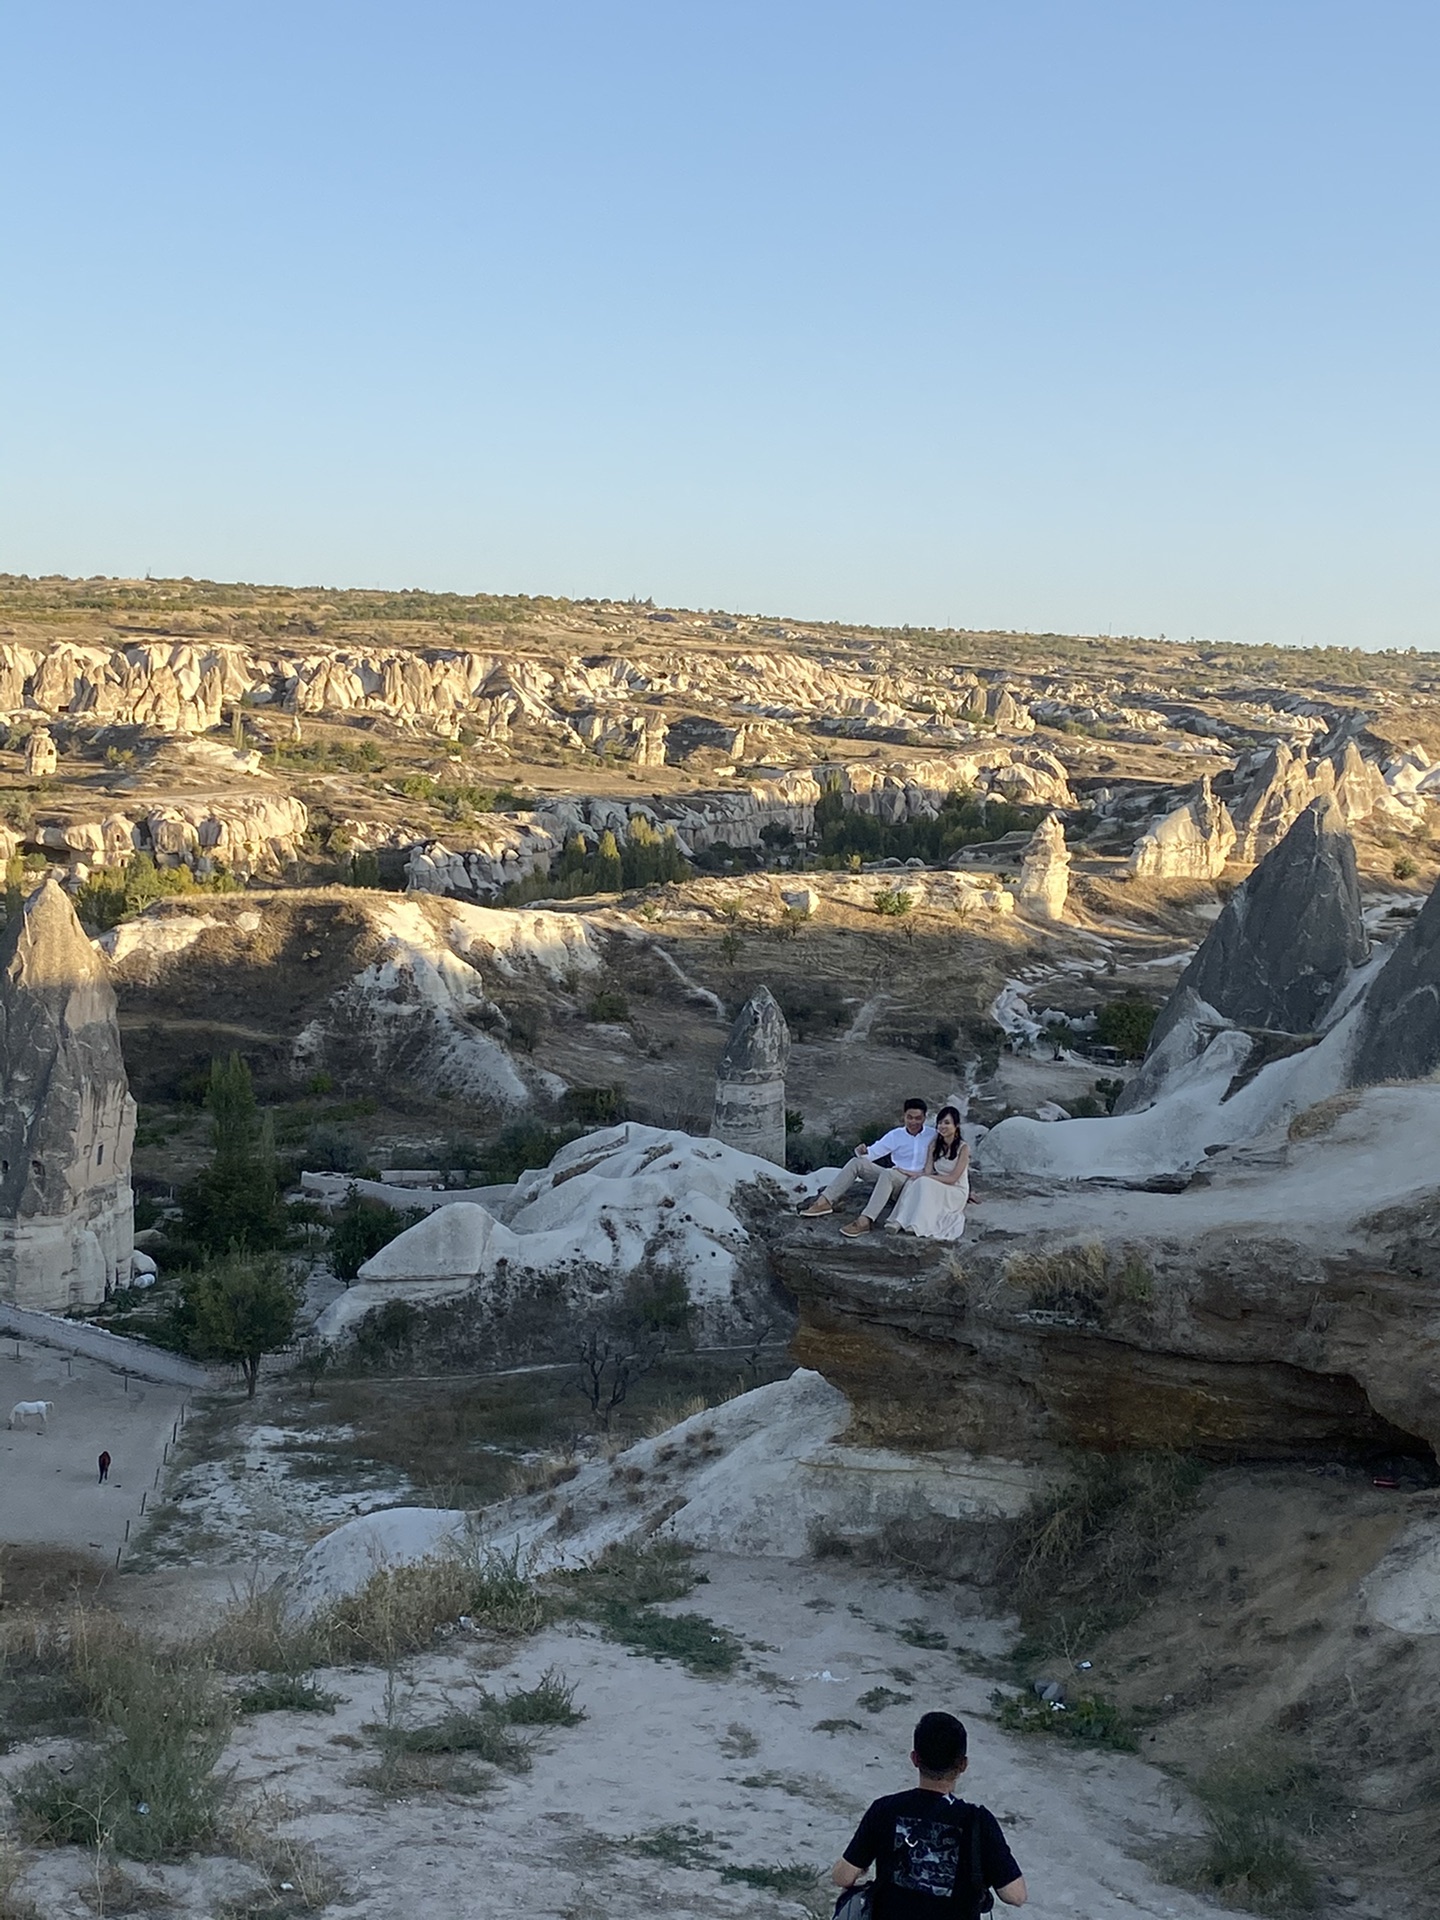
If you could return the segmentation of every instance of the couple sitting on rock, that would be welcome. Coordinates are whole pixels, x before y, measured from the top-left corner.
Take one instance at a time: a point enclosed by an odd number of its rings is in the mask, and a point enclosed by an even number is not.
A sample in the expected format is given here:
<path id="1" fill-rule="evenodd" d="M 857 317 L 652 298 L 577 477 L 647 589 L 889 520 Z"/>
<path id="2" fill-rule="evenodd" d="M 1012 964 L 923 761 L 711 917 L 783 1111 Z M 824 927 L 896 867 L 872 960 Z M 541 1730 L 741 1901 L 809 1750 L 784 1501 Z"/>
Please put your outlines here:
<path id="1" fill-rule="evenodd" d="M 939 1240 L 957 1240 L 962 1236 L 969 1193 L 969 1150 L 961 1136 L 961 1114 L 953 1104 L 940 1108 L 934 1126 L 926 1125 L 927 1103 L 912 1098 L 904 1103 L 902 1126 L 891 1129 L 870 1145 L 858 1144 L 851 1159 L 826 1189 L 800 1212 L 809 1218 L 830 1214 L 857 1180 L 869 1182 L 874 1188 L 859 1217 L 840 1229 L 848 1237 L 858 1237 L 874 1229 L 892 1199 L 895 1203 L 886 1228 Z"/>

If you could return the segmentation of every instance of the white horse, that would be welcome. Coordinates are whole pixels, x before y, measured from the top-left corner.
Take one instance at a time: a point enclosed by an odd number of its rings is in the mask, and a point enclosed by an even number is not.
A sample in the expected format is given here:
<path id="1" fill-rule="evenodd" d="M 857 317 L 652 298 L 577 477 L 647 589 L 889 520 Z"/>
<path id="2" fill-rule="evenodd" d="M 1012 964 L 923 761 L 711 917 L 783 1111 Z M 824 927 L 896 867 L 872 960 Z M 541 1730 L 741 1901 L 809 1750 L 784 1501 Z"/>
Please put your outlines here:
<path id="1" fill-rule="evenodd" d="M 54 1403 L 47 1401 L 36 1400 L 18 1402 L 12 1408 L 7 1421 L 7 1430 L 13 1430 L 19 1423 L 22 1427 L 29 1418 L 36 1418 L 39 1423 L 39 1431 L 43 1433 L 47 1430 L 48 1420 L 53 1411 Z"/>

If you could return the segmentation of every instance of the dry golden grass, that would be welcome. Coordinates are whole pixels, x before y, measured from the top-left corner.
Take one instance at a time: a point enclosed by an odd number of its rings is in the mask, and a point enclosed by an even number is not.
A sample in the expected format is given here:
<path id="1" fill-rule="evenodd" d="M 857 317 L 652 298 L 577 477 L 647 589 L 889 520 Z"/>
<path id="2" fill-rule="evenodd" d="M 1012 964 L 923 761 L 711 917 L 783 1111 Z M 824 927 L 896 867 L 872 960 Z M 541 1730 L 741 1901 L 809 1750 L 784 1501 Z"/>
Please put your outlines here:
<path id="1" fill-rule="evenodd" d="M 1322 1136 L 1332 1131 L 1339 1119 L 1359 1106 L 1361 1095 L 1356 1091 L 1347 1091 L 1335 1095 L 1296 1114 L 1289 1124 L 1287 1136 L 1290 1141 L 1297 1142 Z"/>

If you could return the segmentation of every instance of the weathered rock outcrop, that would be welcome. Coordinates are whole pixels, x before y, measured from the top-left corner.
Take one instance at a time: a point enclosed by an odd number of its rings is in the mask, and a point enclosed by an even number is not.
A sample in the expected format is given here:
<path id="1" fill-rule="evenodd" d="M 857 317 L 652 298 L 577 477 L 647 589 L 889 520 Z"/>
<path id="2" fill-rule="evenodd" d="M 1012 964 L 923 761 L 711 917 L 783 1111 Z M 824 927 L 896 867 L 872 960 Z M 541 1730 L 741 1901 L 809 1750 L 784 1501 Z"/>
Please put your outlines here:
<path id="1" fill-rule="evenodd" d="M 233 642 L 164 639 L 112 645 L 63 643 L 42 649 L 0 643 L 0 711 L 64 714 L 98 724 L 142 725 L 170 733 L 203 733 L 220 724 L 225 707 L 243 698 L 253 707 L 275 706 L 299 714 L 377 713 L 453 737 L 460 724 L 499 745 L 526 724 L 548 731 L 569 744 L 629 752 L 648 765 L 666 759 L 666 710 L 708 700 L 763 721 L 802 722 L 823 731 L 850 734 L 918 732 L 958 742 L 974 732 L 964 724 L 967 711 L 982 715 L 1002 733 L 1027 734 L 1035 726 L 1020 688 L 967 686 L 948 671 L 891 673 L 880 661 L 839 657 L 819 659 L 781 651 L 733 652 L 637 647 L 627 655 L 562 652 L 550 657 L 460 647 L 326 646 L 261 650 Z"/>
<path id="2" fill-rule="evenodd" d="M 773 1249 L 778 1275 L 800 1303 L 795 1357 L 839 1385 L 857 1407 L 856 1439 L 890 1445 L 944 1444 L 1034 1461 L 1067 1447 L 1191 1450 L 1215 1459 L 1420 1455 L 1440 1449 L 1440 1191 L 1432 1164 L 1428 1186 L 1414 1187 L 1415 1153 L 1403 1182 L 1355 1172 L 1376 1132 L 1391 1144 L 1428 1117 L 1412 1108 L 1431 1091 L 1383 1089 L 1365 1097 L 1406 1110 L 1344 1115 L 1330 1137 L 1295 1144 L 1272 1206 L 1243 1162 L 1198 1197 L 1103 1193 L 1047 1202 L 987 1181 L 985 1216 L 957 1251 L 914 1242 L 852 1246 L 794 1224 Z M 1293 1215 L 1317 1189 L 1326 1196 L 1304 1219 Z M 1412 1191 L 1375 1214 L 1371 1194 L 1393 1201 L 1401 1184 Z"/>
<path id="3" fill-rule="evenodd" d="M 246 793 L 242 795 L 184 796 L 152 806 L 134 816 L 111 811 L 98 818 L 73 812 L 40 815 L 28 838 L 41 848 L 69 856 L 72 866 L 120 865 L 136 852 L 150 853 L 161 866 L 186 865 L 204 871 L 219 865 L 238 878 L 278 873 L 295 860 L 309 821 L 305 805 L 293 796 L 275 792 Z"/>
<path id="4" fill-rule="evenodd" d="M 785 1161 L 785 1077 L 791 1040 L 785 1018 L 768 987 L 762 987 L 742 1008 L 733 1025 L 717 1070 L 712 1136 L 727 1145 L 784 1167 Z"/>
<path id="5" fill-rule="evenodd" d="M 1367 991 L 1348 1069 L 1349 1082 L 1355 1086 L 1428 1077 L 1440 1072 L 1440 889 L 1438 885 Z"/>
<path id="6" fill-rule="evenodd" d="M 58 753 L 55 741 L 47 727 L 41 727 L 30 735 L 25 744 L 25 769 L 28 779 L 48 778 L 56 772 L 58 764 Z"/>
<path id="7" fill-rule="evenodd" d="M 1020 880 L 1016 892 L 1016 901 L 1021 910 L 1045 920 L 1057 921 L 1063 918 L 1068 893 L 1070 857 L 1065 841 L 1062 821 L 1052 812 L 1038 825 L 1022 855 Z"/>
<path id="8" fill-rule="evenodd" d="M 1356 824 L 1390 803 L 1389 791 L 1379 770 L 1364 759 L 1353 739 L 1330 752 L 1309 758 L 1302 749 L 1281 741 L 1261 759 L 1231 802 L 1230 809 L 1236 833 L 1234 857 L 1245 862 L 1257 862 L 1279 842 L 1297 818 L 1317 799 L 1332 797 L 1345 824 Z"/>
<path id="9" fill-rule="evenodd" d="M 1130 870 L 1139 877 L 1157 879 L 1183 879 L 1212 880 L 1220 876 L 1236 845 L 1237 833 L 1227 807 L 1214 794 L 1207 774 L 1196 791 L 1182 806 L 1163 816 L 1138 840 L 1130 861 Z"/>
<path id="10" fill-rule="evenodd" d="M 51 1312 L 100 1301 L 109 1286 L 129 1280 L 133 1245 L 133 1197 L 129 1179 L 136 1107 L 128 1092 L 114 995 L 104 961 L 92 948 L 61 885 L 47 877 L 0 934 L 0 1300 Z"/>
<path id="11" fill-rule="evenodd" d="M 1199 1000 L 1233 1025 L 1301 1034 L 1315 1033 L 1349 971 L 1365 959 L 1368 948 L 1361 913 L 1354 847 L 1332 798 L 1313 803 L 1234 894 L 1186 970 L 1154 1026 L 1149 1051 L 1154 1054 L 1191 1000 Z M 1133 1082 L 1116 1111 L 1132 1111 L 1142 1100 Z"/>
<path id="12" fill-rule="evenodd" d="M 517 1183 L 436 1208 L 364 1264 L 356 1284 L 328 1307 L 319 1327 L 325 1339 L 348 1337 L 374 1309 L 402 1299 L 426 1315 L 428 1331 L 415 1337 L 441 1365 L 461 1371 L 485 1364 L 573 1358 L 577 1325 L 616 1303 L 630 1282 L 663 1273 L 683 1278 L 697 1333 L 710 1340 L 734 1339 L 764 1321 L 786 1327 L 791 1310 L 775 1289 L 764 1247 L 769 1225 L 799 1202 L 805 1187 L 764 1160 L 711 1139 L 624 1122 L 564 1146 L 548 1168 L 525 1173 Z"/>
<path id="13" fill-rule="evenodd" d="M 961 788 L 1027 805 L 1074 805 L 1064 765 L 1040 748 L 996 746 L 973 752 L 890 762 L 855 762 L 787 770 L 748 784 L 673 800 L 629 801 L 583 795 L 552 801 L 529 812 L 493 815 L 465 832 L 469 844 L 461 849 L 436 841 L 422 842 L 411 849 L 406 870 L 408 885 L 415 890 L 491 899 L 508 883 L 548 869 L 573 834 L 592 846 L 607 829 L 623 842 L 635 817 L 660 830 L 671 829 L 686 856 L 720 846 L 759 848 L 766 828 L 782 827 L 803 838 L 814 831 L 815 806 L 828 787 L 838 791 L 847 810 L 871 814 L 892 823 L 936 815 L 953 789 Z"/>

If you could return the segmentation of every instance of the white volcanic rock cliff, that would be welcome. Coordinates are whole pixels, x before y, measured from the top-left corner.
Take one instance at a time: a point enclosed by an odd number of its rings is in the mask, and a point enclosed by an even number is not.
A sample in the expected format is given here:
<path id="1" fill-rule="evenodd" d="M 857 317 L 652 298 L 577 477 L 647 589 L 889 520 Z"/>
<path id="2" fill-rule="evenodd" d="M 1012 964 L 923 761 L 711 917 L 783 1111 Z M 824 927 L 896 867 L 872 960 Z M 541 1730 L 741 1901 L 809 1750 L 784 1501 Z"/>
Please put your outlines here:
<path id="1" fill-rule="evenodd" d="M 340 1338 L 371 1310 L 397 1298 L 426 1303 L 468 1294 L 495 1314 L 509 1313 L 538 1287 L 548 1299 L 561 1295 L 577 1315 L 610 1299 L 626 1279 L 640 1271 L 681 1273 L 705 1338 L 728 1338 L 743 1330 L 746 1291 L 768 1286 L 764 1258 L 742 1216 L 741 1193 L 761 1182 L 773 1188 L 765 1203 L 795 1205 L 811 1186 L 766 1161 L 717 1141 L 631 1122 L 585 1136 L 560 1150 L 546 1169 L 525 1173 L 511 1189 L 491 1189 L 485 1205 L 463 1200 L 439 1208 L 393 1240 L 361 1268 L 358 1281 L 327 1309 L 318 1329 L 324 1338 Z"/>
<path id="2" fill-rule="evenodd" d="M 1209 774 L 1202 777 L 1198 789 L 1183 805 L 1159 819 L 1138 841 L 1130 862 L 1131 872 L 1143 878 L 1213 880 L 1221 875 L 1235 848 L 1237 833 L 1228 809 L 1213 793 Z"/>
<path id="3" fill-rule="evenodd" d="M 787 827 L 800 838 L 813 832 L 815 807 L 828 785 L 838 790 L 847 809 L 870 814 L 892 823 L 936 815 L 956 787 L 993 795 L 1023 805 L 1074 806 L 1065 765 L 1041 748 L 987 744 L 975 751 L 885 762 L 844 763 L 781 771 L 726 790 L 686 796 L 685 800 L 623 801 L 582 796 L 551 801 L 531 811 L 495 815 L 465 830 L 468 845 L 457 849 L 435 840 L 414 847 L 407 866 L 407 882 L 413 890 L 489 899 L 508 883 L 547 869 L 573 834 L 592 846 L 607 829 L 623 842 L 635 817 L 673 833 L 687 856 L 719 844 L 758 849 L 766 827 Z"/>
<path id="4" fill-rule="evenodd" d="M 1017 905 L 1024 911 L 1044 920 L 1059 921 L 1063 917 L 1068 894 L 1070 857 L 1065 841 L 1063 824 L 1053 812 L 1038 825 L 1022 855 L 1020 879 L 1015 894 Z"/>
<path id="5" fill-rule="evenodd" d="M 0 933 L 0 1300 L 52 1313 L 102 1300 L 108 1287 L 129 1281 L 133 1248 L 133 1197 L 129 1181 L 136 1107 L 128 1092 L 114 995 L 104 959 L 92 948 L 59 881 L 50 876 Z"/>

